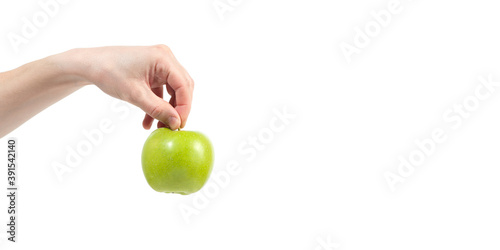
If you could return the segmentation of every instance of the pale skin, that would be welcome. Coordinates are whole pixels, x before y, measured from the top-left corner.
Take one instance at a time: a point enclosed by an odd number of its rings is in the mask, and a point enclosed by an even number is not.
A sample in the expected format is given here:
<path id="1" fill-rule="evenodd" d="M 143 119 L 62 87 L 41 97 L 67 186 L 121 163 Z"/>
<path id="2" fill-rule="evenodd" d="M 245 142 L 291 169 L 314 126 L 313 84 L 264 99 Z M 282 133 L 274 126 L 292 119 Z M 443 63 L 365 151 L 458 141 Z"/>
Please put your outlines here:
<path id="1" fill-rule="evenodd" d="M 164 45 L 142 47 L 108 47 L 75 49 L 41 59 L 27 64 L 7 72 L 0 73 L 0 138 L 4 136 L 46 108 L 86 85 L 94 84 L 107 94 L 111 96 L 128 102 L 141 108 L 146 114 L 142 124 L 145 129 L 151 128 L 153 121 L 158 119 L 158 127 L 168 127 L 174 130 L 185 126 L 191 107 L 194 83 L 186 70 L 182 67 L 168 47 Z M 171 97 L 169 101 L 163 99 L 164 88 Z"/>

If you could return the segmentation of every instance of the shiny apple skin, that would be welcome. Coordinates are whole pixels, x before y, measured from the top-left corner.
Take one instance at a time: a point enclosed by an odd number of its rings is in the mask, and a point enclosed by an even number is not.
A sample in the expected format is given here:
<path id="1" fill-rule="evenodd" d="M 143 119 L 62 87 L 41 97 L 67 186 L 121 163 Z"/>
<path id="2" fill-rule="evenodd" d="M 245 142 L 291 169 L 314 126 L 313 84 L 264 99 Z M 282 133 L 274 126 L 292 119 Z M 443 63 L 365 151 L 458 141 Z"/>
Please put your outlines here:
<path id="1" fill-rule="evenodd" d="M 172 193 L 176 193 L 186 195 L 196 192 L 202 188 L 207 181 L 212 171 L 213 166 L 214 154 L 212 145 L 208 138 L 201 133 L 192 131 L 173 131 L 167 128 L 159 128 L 151 133 L 144 145 L 141 157 L 143 172 L 148 183 L 153 189 L 159 192 Z"/>

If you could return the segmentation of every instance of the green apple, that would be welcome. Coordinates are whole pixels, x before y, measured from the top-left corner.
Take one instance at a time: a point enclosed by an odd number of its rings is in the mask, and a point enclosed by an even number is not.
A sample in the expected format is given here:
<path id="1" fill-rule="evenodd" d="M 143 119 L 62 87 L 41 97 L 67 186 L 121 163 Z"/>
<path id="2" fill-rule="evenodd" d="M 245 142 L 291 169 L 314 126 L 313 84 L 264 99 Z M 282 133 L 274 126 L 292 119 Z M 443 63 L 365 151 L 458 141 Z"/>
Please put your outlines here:
<path id="1" fill-rule="evenodd" d="M 142 166 L 145 177 L 149 185 L 155 190 L 159 192 L 176 193 L 185 195 L 193 193 L 201 189 L 208 179 L 211 173 L 213 165 L 213 148 L 208 138 L 201 133 L 190 131 L 173 131 L 167 128 L 159 128 L 151 133 L 147 139 L 143 148 L 142 155 Z"/>

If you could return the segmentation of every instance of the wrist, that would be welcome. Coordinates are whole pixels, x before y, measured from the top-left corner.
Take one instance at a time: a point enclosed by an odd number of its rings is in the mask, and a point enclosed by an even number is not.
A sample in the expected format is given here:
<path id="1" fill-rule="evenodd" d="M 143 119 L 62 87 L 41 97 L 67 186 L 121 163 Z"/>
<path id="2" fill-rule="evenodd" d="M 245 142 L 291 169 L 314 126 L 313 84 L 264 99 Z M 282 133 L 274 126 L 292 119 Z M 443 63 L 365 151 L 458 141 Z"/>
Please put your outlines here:
<path id="1" fill-rule="evenodd" d="M 48 57 L 47 56 L 48 64 L 54 65 L 53 66 L 60 82 L 67 84 L 73 85 L 77 87 L 82 87 L 91 84 L 91 82 L 86 76 L 88 69 L 88 65 L 83 61 L 82 54 L 80 49 L 73 49 L 68 51 Z"/>

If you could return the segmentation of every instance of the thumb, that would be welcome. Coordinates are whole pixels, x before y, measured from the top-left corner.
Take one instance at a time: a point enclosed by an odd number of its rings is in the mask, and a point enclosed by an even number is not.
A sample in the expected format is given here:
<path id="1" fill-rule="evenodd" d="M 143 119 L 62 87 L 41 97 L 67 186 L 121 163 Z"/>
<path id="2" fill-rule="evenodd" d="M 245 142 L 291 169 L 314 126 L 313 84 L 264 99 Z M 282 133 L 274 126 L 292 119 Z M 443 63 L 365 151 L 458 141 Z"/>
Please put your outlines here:
<path id="1" fill-rule="evenodd" d="M 180 118 L 178 113 L 171 104 L 155 94 L 151 91 L 147 91 L 147 94 L 141 96 L 136 105 L 153 118 L 158 120 L 167 125 L 170 129 L 174 130 L 179 128 L 181 124 Z"/>

